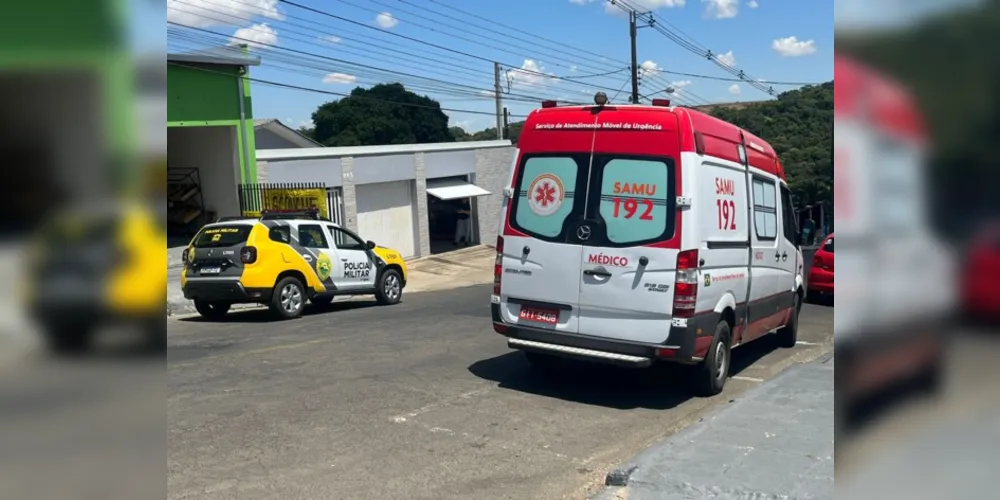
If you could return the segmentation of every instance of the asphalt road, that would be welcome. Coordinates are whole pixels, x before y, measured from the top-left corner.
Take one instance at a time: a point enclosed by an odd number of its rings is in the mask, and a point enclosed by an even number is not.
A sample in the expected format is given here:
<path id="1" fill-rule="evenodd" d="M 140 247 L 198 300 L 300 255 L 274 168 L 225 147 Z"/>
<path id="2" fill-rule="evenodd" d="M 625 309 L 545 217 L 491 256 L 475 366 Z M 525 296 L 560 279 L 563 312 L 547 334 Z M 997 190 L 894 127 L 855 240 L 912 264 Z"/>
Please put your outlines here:
<path id="1" fill-rule="evenodd" d="M 777 351 L 768 337 L 734 351 L 734 375 L 723 395 L 709 399 L 692 398 L 683 381 L 684 371 L 665 369 L 637 371 L 579 363 L 567 366 L 564 376 L 549 380 L 533 373 L 519 353 L 509 351 L 503 338 L 492 332 L 488 308 L 490 285 L 448 291 L 411 294 L 396 306 L 378 307 L 368 302 L 342 302 L 289 322 L 273 322 L 264 310 L 235 313 L 225 322 L 211 323 L 195 319 L 169 319 L 168 486 L 169 499 L 305 499 L 328 498 L 375 499 L 524 499 L 587 498 L 610 470 L 639 451 L 797 361 L 812 359 L 832 349 L 833 309 L 806 304 L 801 317 L 800 347 Z"/>

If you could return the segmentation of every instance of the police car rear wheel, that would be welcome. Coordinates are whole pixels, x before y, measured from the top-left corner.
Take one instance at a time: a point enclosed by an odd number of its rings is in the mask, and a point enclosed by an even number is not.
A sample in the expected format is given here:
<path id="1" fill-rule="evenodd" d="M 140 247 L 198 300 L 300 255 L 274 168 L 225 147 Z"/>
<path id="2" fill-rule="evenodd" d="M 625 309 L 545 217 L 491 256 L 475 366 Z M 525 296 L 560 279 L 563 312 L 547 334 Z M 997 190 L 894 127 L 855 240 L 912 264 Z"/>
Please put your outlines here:
<path id="1" fill-rule="evenodd" d="M 202 316 L 209 319 L 219 319 L 225 316 L 228 312 L 231 306 L 231 304 L 224 302 L 212 302 L 195 300 L 194 303 L 197 312 Z"/>
<path id="2" fill-rule="evenodd" d="M 278 282 L 270 305 L 270 309 L 279 316 L 286 319 L 294 318 L 300 316 L 302 312 L 305 300 L 305 296 L 302 284 L 299 280 L 293 277 L 286 277 Z"/>
<path id="3" fill-rule="evenodd" d="M 379 280 L 379 284 L 376 293 L 376 298 L 380 304 L 389 305 L 396 304 L 401 300 L 402 288 L 402 282 L 400 274 L 395 269 L 387 269 L 382 274 Z"/>

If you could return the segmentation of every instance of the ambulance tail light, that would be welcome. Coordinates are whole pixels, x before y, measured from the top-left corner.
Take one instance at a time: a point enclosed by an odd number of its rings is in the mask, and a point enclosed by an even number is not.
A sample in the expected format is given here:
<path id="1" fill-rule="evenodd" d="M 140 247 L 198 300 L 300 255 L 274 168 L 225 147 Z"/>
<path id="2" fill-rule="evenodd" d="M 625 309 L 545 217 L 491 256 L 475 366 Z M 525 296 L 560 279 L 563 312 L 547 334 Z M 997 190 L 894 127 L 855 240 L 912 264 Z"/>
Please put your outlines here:
<path id="1" fill-rule="evenodd" d="M 687 250 L 679 253 L 677 259 L 676 273 L 673 304 L 673 316 L 677 318 L 691 318 L 696 310 L 698 286 L 698 263 L 699 257 L 698 250 Z"/>
<path id="2" fill-rule="evenodd" d="M 500 295 L 502 275 L 502 267 L 503 255 L 504 241 L 502 236 L 498 236 L 496 244 L 496 253 L 494 269 L 493 294 L 498 296 Z"/>
<path id="3" fill-rule="evenodd" d="M 240 259 L 243 264 L 251 264 L 256 262 L 258 253 L 256 248 L 252 246 L 245 246 L 240 251 Z"/>
<path id="4" fill-rule="evenodd" d="M 670 107 L 671 103 L 672 102 L 668 99 L 656 98 L 651 101 L 653 106 L 664 107 Z"/>
<path id="5" fill-rule="evenodd" d="M 541 107 L 544 109 L 557 107 L 558 103 L 557 101 L 553 100 L 546 100 L 541 103 Z"/>

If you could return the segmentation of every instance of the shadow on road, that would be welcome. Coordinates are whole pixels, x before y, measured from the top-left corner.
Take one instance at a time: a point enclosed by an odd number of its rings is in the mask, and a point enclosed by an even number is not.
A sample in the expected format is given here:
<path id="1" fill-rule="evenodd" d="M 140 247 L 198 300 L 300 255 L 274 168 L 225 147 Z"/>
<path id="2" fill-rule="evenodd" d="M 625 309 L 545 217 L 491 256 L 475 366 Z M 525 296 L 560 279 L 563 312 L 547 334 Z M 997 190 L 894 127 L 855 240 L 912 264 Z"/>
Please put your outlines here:
<path id="1" fill-rule="evenodd" d="M 664 363 L 655 365 L 648 369 L 637 370 L 575 360 L 565 360 L 555 375 L 547 375 L 533 369 L 528 363 L 521 352 L 513 351 L 506 354 L 477 362 L 469 366 L 468 370 L 477 377 L 497 383 L 500 388 L 586 404 L 624 410 L 638 408 L 644 408 L 661 410 L 673 408 L 694 397 L 691 387 L 690 378 L 695 367 L 675 365 Z M 737 375 L 760 359 L 776 349 L 773 337 L 766 337 L 750 343 L 733 351 L 730 376 Z"/>
<path id="2" fill-rule="evenodd" d="M 231 312 L 221 319 L 210 319 L 199 316 L 180 318 L 178 321 L 198 323 L 262 323 L 283 321 L 266 309 L 250 309 Z M 326 305 L 307 304 L 303 311 L 303 317 L 371 307 L 378 306 L 377 301 L 373 300 L 353 300 L 335 301 Z"/>

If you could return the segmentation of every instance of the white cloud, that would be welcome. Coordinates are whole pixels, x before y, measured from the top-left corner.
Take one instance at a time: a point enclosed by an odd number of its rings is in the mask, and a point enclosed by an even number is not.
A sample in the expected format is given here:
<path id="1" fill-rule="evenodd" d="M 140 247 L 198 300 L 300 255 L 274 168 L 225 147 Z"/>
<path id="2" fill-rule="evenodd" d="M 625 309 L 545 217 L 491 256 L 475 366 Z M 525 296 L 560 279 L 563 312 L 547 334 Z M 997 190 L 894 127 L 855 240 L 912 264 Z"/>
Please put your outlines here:
<path id="1" fill-rule="evenodd" d="M 661 69 L 654 61 L 648 60 L 639 65 L 640 71 L 640 76 L 648 76 L 652 77 L 658 75 Z"/>
<path id="2" fill-rule="evenodd" d="M 356 76 L 342 73 L 338 73 L 334 72 L 326 75 L 323 79 L 323 83 L 330 84 L 353 84 L 356 80 Z"/>
<path id="3" fill-rule="evenodd" d="M 776 39 L 772 42 L 772 48 L 782 56 L 787 57 L 795 57 L 813 54 L 817 51 L 814 40 L 806 40 L 800 41 L 794 36 L 787 37 Z"/>
<path id="4" fill-rule="evenodd" d="M 233 35 L 230 40 L 229 45 L 236 45 L 245 44 L 255 48 L 265 48 L 277 45 L 278 41 L 278 32 L 266 23 L 262 23 L 238 29 Z"/>
<path id="5" fill-rule="evenodd" d="M 522 68 L 509 70 L 506 75 L 512 86 L 519 84 L 527 86 L 532 86 L 539 85 L 546 82 L 555 83 L 558 81 L 552 73 L 547 73 L 544 68 L 537 61 L 530 59 L 525 59 L 521 67 Z"/>
<path id="6" fill-rule="evenodd" d="M 398 25 L 399 21 L 390 13 L 386 12 L 382 12 L 376 16 L 376 23 L 384 29 L 390 29 Z"/>
<path id="7" fill-rule="evenodd" d="M 685 6 L 687 0 L 629 0 L 629 6 L 633 7 L 641 12 L 646 12 L 653 11 L 664 8 L 679 8 Z M 626 15 L 627 11 L 607 0 L 601 0 L 604 5 L 604 9 L 606 13 L 614 15 Z M 572 4 L 588 4 L 599 0 L 570 0 Z"/>
<path id="8" fill-rule="evenodd" d="M 313 128 L 314 124 L 311 119 L 307 120 L 300 120 L 295 128 L 299 129 L 304 128 Z"/>
<path id="9" fill-rule="evenodd" d="M 731 50 L 725 53 L 715 55 L 715 59 L 721 63 L 727 66 L 732 67 L 736 67 L 736 59 Z"/>
<path id="10" fill-rule="evenodd" d="M 167 0 L 167 17 L 170 22 L 192 27 L 203 28 L 211 26 L 232 26 L 246 24 L 251 18 L 260 17 L 276 20 L 282 20 L 286 17 L 278 9 L 279 0 Z"/>
<path id="11" fill-rule="evenodd" d="M 704 5 L 705 3 L 705 16 L 714 19 L 725 19 L 734 18 L 738 15 L 739 11 L 740 0 L 701 0 Z"/>
<path id="12" fill-rule="evenodd" d="M 760 6 L 756 0 L 751 0 L 747 2 L 747 7 L 751 9 L 754 9 Z"/>
<path id="13" fill-rule="evenodd" d="M 571 65 L 569 69 L 570 72 L 576 72 L 578 71 L 578 67 L 575 65 Z"/>
<path id="14" fill-rule="evenodd" d="M 740 85 L 736 84 L 732 84 L 728 89 L 729 93 L 733 95 L 740 95 L 741 91 Z"/>
<path id="15" fill-rule="evenodd" d="M 339 43 L 343 40 L 341 38 L 333 35 L 324 35 L 319 37 L 322 40 L 331 43 Z"/>
<path id="16" fill-rule="evenodd" d="M 461 128 L 467 132 L 471 130 L 473 125 L 473 120 L 459 120 L 452 125 L 453 127 L 457 127 Z"/>

